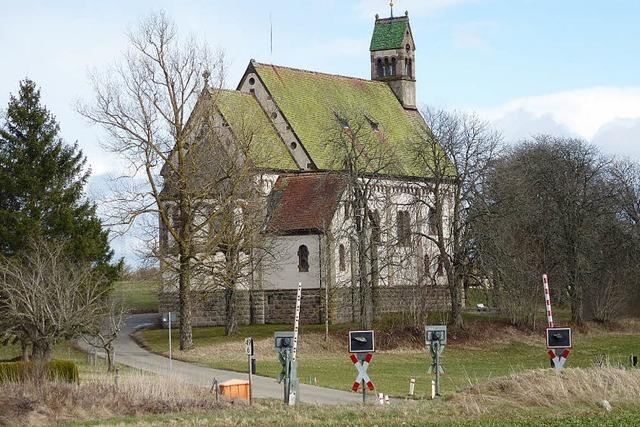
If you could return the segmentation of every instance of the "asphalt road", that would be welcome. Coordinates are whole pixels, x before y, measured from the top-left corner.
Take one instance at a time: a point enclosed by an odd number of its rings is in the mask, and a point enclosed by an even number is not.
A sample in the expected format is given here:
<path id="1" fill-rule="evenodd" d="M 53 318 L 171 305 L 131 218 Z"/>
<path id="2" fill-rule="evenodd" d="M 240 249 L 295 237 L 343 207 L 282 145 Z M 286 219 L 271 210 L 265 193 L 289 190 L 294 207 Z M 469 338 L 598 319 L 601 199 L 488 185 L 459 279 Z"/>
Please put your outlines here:
<path id="1" fill-rule="evenodd" d="M 150 352 L 138 346 L 131 336 L 136 330 L 158 324 L 159 320 L 159 314 L 135 314 L 128 317 L 118 339 L 115 344 L 116 362 L 142 370 L 168 376 L 177 376 L 186 382 L 199 386 L 210 388 L 215 378 L 220 382 L 232 379 L 248 379 L 248 374 L 204 367 L 189 363 L 176 360 L 172 360 L 172 368 L 170 372 L 168 358 Z M 299 402 L 335 405 L 340 404 L 362 404 L 362 395 L 355 393 L 303 384 L 299 386 Z M 253 397 L 258 398 L 266 398 L 283 399 L 283 386 L 273 378 L 253 375 Z M 374 394 L 368 394 L 373 402 Z"/>

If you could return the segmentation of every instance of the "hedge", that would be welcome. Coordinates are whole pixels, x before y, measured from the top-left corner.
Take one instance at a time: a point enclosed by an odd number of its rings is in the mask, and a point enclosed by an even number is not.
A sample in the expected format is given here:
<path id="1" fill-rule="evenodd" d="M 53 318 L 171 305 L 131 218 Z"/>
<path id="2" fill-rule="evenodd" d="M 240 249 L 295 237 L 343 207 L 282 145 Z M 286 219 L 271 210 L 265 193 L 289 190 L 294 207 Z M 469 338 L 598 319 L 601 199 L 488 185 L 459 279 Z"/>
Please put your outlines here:
<path id="1" fill-rule="evenodd" d="M 5 382 L 22 382 L 35 379 L 41 376 L 48 380 L 55 381 L 55 380 L 73 383 L 77 383 L 79 380 L 78 368 L 74 362 L 66 360 L 53 360 L 41 366 L 41 372 L 38 365 L 33 362 L 0 362 L 0 383 Z"/>

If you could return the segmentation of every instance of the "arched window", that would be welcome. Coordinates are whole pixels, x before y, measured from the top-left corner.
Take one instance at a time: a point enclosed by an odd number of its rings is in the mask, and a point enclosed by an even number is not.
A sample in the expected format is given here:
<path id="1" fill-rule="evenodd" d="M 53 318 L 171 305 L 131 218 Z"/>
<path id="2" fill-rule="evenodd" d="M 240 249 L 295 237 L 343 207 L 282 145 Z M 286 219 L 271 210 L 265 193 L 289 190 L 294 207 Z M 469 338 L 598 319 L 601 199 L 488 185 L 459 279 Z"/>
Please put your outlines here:
<path id="1" fill-rule="evenodd" d="M 309 263 L 308 261 L 309 253 L 308 249 L 306 245 L 300 245 L 297 253 L 298 257 L 298 264 L 299 272 L 308 272 L 309 270 Z"/>
<path id="2" fill-rule="evenodd" d="M 341 271 L 345 271 L 346 269 L 345 250 L 344 244 L 340 244 L 339 247 L 339 270 Z"/>
<path id="3" fill-rule="evenodd" d="M 172 225 L 177 233 L 180 233 L 183 227 L 183 223 L 180 211 L 180 209 L 176 206 L 175 208 L 171 209 L 171 213 Z"/>
<path id="4" fill-rule="evenodd" d="M 380 244 L 381 238 L 380 215 L 377 209 L 373 211 L 369 211 L 369 220 L 371 225 L 372 235 L 372 241 L 376 244 Z"/>
<path id="5" fill-rule="evenodd" d="M 423 261 L 424 265 L 424 271 L 425 279 L 427 284 L 433 284 L 432 275 L 433 274 L 430 256 L 426 254 L 425 253 Z"/>
<path id="6" fill-rule="evenodd" d="M 436 274 L 438 277 L 442 277 L 444 274 L 444 264 L 440 255 L 438 258 L 438 261 Z"/>
<path id="7" fill-rule="evenodd" d="M 411 79 L 413 75 L 412 64 L 412 58 L 411 60 L 410 58 L 406 60 L 407 68 L 406 73 Z"/>
<path id="8" fill-rule="evenodd" d="M 431 235 L 437 235 L 438 223 L 436 215 L 435 210 L 434 208 L 429 208 L 427 224 L 428 230 L 428 234 Z"/>
<path id="9" fill-rule="evenodd" d="M 410 225 L 410 215 L 408 211 L 397 211 L 397 233 L 398 243 L 403 246 L 408 246 L 410 242 L 410 232 L 411 234 Z"/>
<path id="10" fill-rule="evenodd" d="M 159 245 L 160 253 L 162 254 L 166 254 L 168 249 L 169 237 L 168 230 L 164 222 L 160 218 L 159 223 L 159 231 L 160 229 L 159 238 Z"/>
<path id="11" fill-rule="evenodd" d="M 395 74 L 396 76 L 396 62 L 397 62 L 395 57 L 393 58 L 392 58 L 391 62 L 390 75 L 394 76 Z"/>
<path id="12" fill-rule="evenodd" d="M 377 72 L 377 76 L 379 77 L 383 77 L 384 75 L 384 71 L 383 66 L 382 59 L 378 58 L 376 64 Z"/>
<path id="13" fill-rule="evenodd" d="M 388 58 L 385 58 L 384 61 L 384 76 L 388 76 L 392 74 L 390 72 L 391 70 L 390 63 Z"/>

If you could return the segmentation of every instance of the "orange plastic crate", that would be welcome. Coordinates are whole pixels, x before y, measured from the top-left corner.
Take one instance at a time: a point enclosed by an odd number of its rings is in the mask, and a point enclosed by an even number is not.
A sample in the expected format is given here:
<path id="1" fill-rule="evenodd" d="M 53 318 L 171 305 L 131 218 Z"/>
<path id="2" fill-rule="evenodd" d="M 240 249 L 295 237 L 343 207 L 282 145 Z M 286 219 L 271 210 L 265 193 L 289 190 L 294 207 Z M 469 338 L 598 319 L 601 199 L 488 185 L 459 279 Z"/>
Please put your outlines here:
<path id="1" fill-rule="evenodd" d="M 219 384 L 220 395 L 229 400 L 238 399 L 249 400 L 250 396 L 250 386 L 249 381 L 243 380 L 232 379 Z"/>

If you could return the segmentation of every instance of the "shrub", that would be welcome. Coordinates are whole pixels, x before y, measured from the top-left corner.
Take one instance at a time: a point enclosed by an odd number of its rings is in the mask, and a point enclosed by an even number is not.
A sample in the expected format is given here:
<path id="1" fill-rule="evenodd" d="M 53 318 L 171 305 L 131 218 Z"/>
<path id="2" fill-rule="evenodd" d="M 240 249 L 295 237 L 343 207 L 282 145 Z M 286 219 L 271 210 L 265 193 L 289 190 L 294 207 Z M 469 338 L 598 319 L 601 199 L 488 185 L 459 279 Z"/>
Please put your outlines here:
<path id="1" fill-rule="evenodd" d="M 7 382 L 20 382 L 41 377 L 48 380 L 75 383 L 79 382 L 79 376 L 78 369 L 74 362 L 66 360 L 54 360 L 39 367 L 35 362 L 6 362 L 0 363 L 0 383 Z"/>

